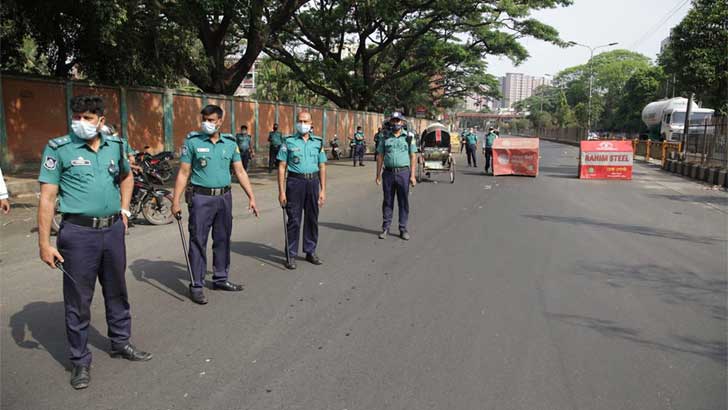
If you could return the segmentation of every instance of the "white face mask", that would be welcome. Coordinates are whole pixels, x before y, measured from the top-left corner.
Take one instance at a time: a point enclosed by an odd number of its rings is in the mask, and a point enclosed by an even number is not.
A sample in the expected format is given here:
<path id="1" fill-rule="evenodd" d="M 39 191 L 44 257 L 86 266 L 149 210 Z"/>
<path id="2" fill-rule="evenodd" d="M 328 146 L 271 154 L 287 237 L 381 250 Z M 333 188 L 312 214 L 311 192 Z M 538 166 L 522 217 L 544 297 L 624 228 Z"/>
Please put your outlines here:
<path id="1" fill-rule="evenodd" d="M 80 138 L 84 140 L 89 140 L 95 137 L 98 133 L 98 126 L 84 120 L 72 120 L 71 128 L 74 134 Z"/>
<path id="2" fill-rule="evenodd" d="M 296 130 L 301 134 L 306 134 L 311 130 L 311 126 L 312 125 L 299 122 L 300 123 L 296 123 Z"/>
<path id="3" fill-rule="evenodd" d="M 201 127 L 202 132 L 208 135 L 211 135 L 215 133 L 218 129 L 218 128 L 215 124 L 215 123 L 207 121 L 203 121 Z"/>

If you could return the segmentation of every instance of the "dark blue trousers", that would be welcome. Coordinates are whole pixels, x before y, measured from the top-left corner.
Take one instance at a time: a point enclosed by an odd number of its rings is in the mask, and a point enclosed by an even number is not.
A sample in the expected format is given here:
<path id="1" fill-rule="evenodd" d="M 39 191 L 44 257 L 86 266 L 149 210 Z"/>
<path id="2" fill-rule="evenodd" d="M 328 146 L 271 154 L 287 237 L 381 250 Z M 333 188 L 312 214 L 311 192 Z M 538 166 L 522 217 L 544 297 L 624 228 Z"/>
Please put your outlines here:
<path id="1" fill-rule="evenodd" d="M 124 223 L 120 220 L 109 228 L 99 229 L 85 227 L 63 222 L 57 237 L 57 247 L 64 259 L 64 269 L 74 278 L 75 283 L 63 274 L 63 288 L 66 328 L 70 360 L 75 365 L 89 366 L 92 360 L 92 355 L 87 346 L 88 338 L 88 327 L 90 323 L 90 308 L 97 278 L 100 283 L 104 299 L 108 336 L 111 342 L 112 348 L 122 347 L 127 344 L 131 333 L 131 318 L 125 279 L 126 262 Z"/>
<path id="2" fill-rule="evenodd" d="M 397 197 L 399 220 L 399 227 L 400 231 L 407 229 L 408 218 L 409 214 L 409 204 L 410 170 L 408 169 L 395 173 L 385 169 L 382 174 L 383 200 L 382 210 L 383 212 L 383 230 L 389 230 L 393 218 L 394 198 Z"/>
<path id="3" fill-rule="evenodd" d="M 492 151 L 493 153 L 492 147 L 486 147 L 485 150 L 485 170 L 486 172 L 490 169 L 492 168 Z"/>
<path id="4" fill-rule="evenodd" d="M 241 151 L 240 155 L 242 160 L 243 167 L 246 171 L 247 172 L 248 170 L 251 157 L 250 151 L 246 150 L 247 151 Z"/>
<path id="5" fill-rule="evenodd" d="M 288 222 L 287 226 L 289 255 L 293 258 L 297 256 L 302 216 L 303 213 L 303 252 L 307 254 L 315 254 L 318 240 L 318 217 L 319 213 L 318 200 L 320 189 L 320 183 L 319 179 L 308 179 L 296 178 L 288 176 L 286 186 L 287 210 Z"/>
<path id="6" fill-rule="evenodd" d="M 471 165 L 471 157 L 472 159 L 472 165 L 477 168 L 476 153 L 476 145 L 474 144 L 467 144 L 466 149 L 466 153 L 467 157 L 468 165 Z"/>
<path id="7" fill-rule="evenodd" d="M 277 156 L 279 152 L 280 148 L 280 146 L 275 146 L 271 145 L 269 148 L 269 172 L 271 172 L 274 168 L 278 169 L 277 168 L 279 161 L 277 160 Z"/>
<path id="8" fill-rule="evenodd" d="M 213 250 L 213 281 L 219 284 L 228 280 L 230 261 L 230 240 L 232 228 L 232 195 L 230 191 L 220 196 L 210 196 L 194 193 L 189 208 L 189 231 L 190 237 L 189 258 L 194 280 L 193 287 L 200 288 L 204 286 L 204 280 L 207 267 L 207 257 L 206 252 L 208 236 L 212 228 Z"/>
<path id="9" fill-rule="evenodd" d="M 356 166 L 357 162 L 362 163 L 364 155 L 365 147 L 362 143 L 361 145 L 355 145 L 354 147 L 354 151 L 353 162 Z"/>

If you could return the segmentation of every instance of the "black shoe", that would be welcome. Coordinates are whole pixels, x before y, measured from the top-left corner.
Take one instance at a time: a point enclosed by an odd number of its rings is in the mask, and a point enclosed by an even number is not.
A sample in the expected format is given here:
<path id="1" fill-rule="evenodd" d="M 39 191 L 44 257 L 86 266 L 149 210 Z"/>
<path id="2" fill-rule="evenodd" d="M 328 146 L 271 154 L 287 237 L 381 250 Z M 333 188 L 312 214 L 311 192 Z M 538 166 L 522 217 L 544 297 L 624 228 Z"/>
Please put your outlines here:
<path id="1" fill-rule="evenodd" d="M 297 267 L 296 262 L 292 260 L 289 262 L 287 261 L 284 265 L 287 269 L 291 270 L 295 270 Z"/>
<path id="2" fill-rule="evenodd" d="M 208 303 L 208 301 L 204 293 L 203 288 L 195 288 L 191 286 L 190 287 L 190 299 L 194 302 L 201 305 L 204 305 Z"/>
<path id="3" fill-rule="evenodd" d="M 230 291 L 234 292 L 241 291 L 245 288 L 241 285 L 232 283 L 228 281 L 224 281 L 226 282 L 218 283 L 213 283 L 213 289 L 218 290 Z"/>
<path id="4" fill-rule="evenodd" d="M 122 358 L 131 361 L 150 361 L 153 354 L 139 350 L 136 347 L 129 343 L 129 344 L 117 349 L 112 348 L 110 354 L 112 358 Z"/>
<path id="5" fill-rule="evenodd" d="M 401 229 L 400 234 L 401 239 L 405 240 L 409 240 L 410 239 L 410 235 L 409 234 L 406 230 L 402 230 Z"/>
<path id="6" fill-rule="evenodd" d="M 364 165 L 365 167 L 365 164 L 360 162 L 360 164 L 359 165 L 363 167 Z"/>
<path id="7" fill-rule="evenodd" d="M 90 383 L 90 370 L 88 366 L 75 365 L 72 370 L 71 375 L 70 383 L 73 388 L 77 390 L 84 389 L 88 387 Z"/>
<path id="8" fill-rule="evenodd" d="M 320 265 L 323 263 L 319 257 L 317 255 L 313 254 L 307 254 L 306 256 L 306 260 L 311 263 L 315 265 Z"/>

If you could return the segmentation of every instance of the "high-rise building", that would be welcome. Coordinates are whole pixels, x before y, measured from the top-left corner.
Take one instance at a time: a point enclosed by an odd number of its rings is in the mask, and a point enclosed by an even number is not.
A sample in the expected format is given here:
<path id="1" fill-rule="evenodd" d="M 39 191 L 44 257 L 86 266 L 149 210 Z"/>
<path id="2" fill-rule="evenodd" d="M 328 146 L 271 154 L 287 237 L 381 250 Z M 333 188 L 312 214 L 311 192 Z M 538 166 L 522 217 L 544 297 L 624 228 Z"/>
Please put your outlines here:
<path id="1" fill-rule="evenodd" d="M 507 73 L 505 77 L 502 77 L 502 91 L 503 97 L 502 108 L 511 108 L 515 103 L 533 95 L 535 89 L 540 86 L 545 85 L 550 85 L 551 81 L 549 78 L 537 76 L 532 76 L 520 73 Z"/>

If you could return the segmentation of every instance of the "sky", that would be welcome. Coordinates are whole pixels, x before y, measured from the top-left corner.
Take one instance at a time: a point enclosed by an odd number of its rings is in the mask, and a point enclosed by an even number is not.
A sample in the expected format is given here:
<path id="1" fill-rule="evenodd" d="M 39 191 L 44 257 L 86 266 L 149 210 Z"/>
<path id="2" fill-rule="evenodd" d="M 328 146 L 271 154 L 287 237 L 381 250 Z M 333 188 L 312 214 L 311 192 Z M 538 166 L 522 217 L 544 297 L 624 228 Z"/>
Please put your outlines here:
<path id="1" fill-rule="evenodd" d="M 574 4 L 568 7 L 536 11 L 531 15 L 540 21 L 556 28 L 563 40 L 582 43 L 593 47 L 614 42 L 620 43 L 615 46 L 598 50 L 595 54 L 606 50 L 625 49 L 641 53 L 655 60 L 659 51 L 661 41 L 669 35 L 670 29 L 679 23 L 685 16 L 690 8 L 690 0 L 574 0 Z M 531 56 L 520 65 L 516 67 L 508 58 L 488 57 L 488 72 L 497 76 L 502 76 L 508 72 L 517 72 L 535 76 L 552 75 L 565 68 L 586 63 L 589 57 L 589 52 L 587 48 L 577 46 L 564 49 L 536 39 L 522 39 L 521 43 L 525 46 Z"/>

